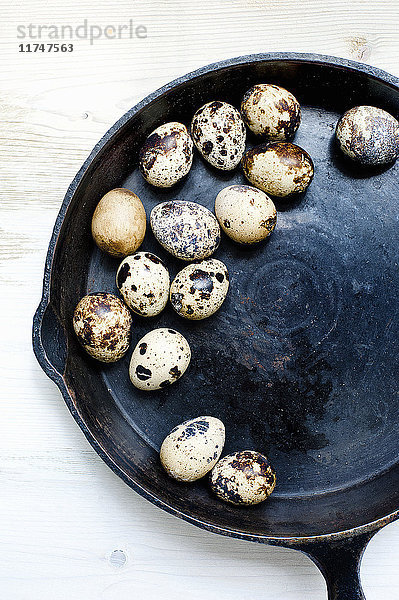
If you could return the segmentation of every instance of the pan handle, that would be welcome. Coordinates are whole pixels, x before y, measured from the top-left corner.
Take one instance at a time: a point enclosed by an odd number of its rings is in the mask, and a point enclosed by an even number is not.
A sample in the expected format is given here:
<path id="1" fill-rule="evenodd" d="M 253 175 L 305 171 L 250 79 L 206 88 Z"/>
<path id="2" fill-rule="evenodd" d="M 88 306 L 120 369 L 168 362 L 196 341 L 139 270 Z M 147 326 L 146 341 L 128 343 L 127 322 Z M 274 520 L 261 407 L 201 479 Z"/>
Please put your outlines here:
<path id="1" fill-rule="evenodd" d="M 54 309 L 51 304 L 42 301 L 35 314 L 33 321 L 33 346 L 34 352 L 39 363 L 48 376 L 54 380 L 62 378 L 65 370 L 67 354 L 67 345 L 66 334 Z"/>
<path id="2" fill-rule="evenodd" d="M 368 543 L 375 532 L 370 532 L 350 538 L 346 538 L 336 541 L 315 543 L 311 543 L 301 547 L 300 550 L 307 554 L 318 567 L 322 573 L 326 581 L 329 600 L 365 600 L 360 580 L 360 565 L 362 557 Z"/>

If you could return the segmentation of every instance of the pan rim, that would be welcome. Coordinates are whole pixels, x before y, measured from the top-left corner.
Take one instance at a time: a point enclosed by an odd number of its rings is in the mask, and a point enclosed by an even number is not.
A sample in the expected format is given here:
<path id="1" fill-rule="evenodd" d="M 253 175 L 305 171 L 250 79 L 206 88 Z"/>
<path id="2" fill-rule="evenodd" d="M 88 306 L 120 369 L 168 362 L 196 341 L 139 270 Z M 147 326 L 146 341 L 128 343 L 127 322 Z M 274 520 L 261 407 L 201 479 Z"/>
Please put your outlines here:
<path id="1" fill-rule="evenodd" d="M 130 478 L 114 461 L 94 435 L 80 414 L 64 378 L 53 366 L 47 357 L 41 338 L 41 324 L 45 313 L 51 302 L 50 291 L 52 268 L 57 241 L 67 210 L 85 175 L 92 163 L 125 125 L 146 106 L 171 90 L 187 82 L 214 71 L 220 71 L 226 68 L 251 63 L 285 61 L 319 64 L 363 74 L 399 89 L 399 78 L 383 70 L 355 61 L 327 55 L 308 53 L 276 52 L 244 55 L 215 62 L 197 69 L 179 77 L 152 92 L 130 109 L 113 124 L 95 145 L 67 189 L 55 222 L 46 257 L 43 282 L 42 297 L 34 316 L 32 337 L 34 353 L 40 365 L 49 378 L 53 380 L 58 387 L 72 415 L 92 447 L 104 462 L 131 488 L 153 504 L 171 514 L 210 532 L 245 540 L 271 544 L 297 547 L 302 545 L 329 540 L 348 538 L 375 531 L 399 518 L 399 509 L 371 522 L 348 529 L 309 536 L 273 536 L 248 533 L 218 526 L 189 515 L 158 498 L 139 483 Z"/>

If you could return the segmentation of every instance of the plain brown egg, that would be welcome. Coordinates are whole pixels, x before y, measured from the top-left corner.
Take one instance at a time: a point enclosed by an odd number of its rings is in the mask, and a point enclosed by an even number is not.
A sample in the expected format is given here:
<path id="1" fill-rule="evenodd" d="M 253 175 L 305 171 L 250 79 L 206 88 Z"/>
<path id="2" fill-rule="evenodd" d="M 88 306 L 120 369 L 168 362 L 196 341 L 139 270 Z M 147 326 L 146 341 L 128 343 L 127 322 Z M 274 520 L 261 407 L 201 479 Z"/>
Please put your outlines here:
<path id="1" fill-rule="evenodd" d="M 101 198 L 94 212 L 92 220 L 92 235 L 95 242 L 100 249 L 115 257 L 124 257 L 134 253 L 140 246 L 144 238 L 146 230 L 146 215 L 144 207 L 138 196 L 128 189 L 121 188 L 117 188 L 110 191 Z"/>

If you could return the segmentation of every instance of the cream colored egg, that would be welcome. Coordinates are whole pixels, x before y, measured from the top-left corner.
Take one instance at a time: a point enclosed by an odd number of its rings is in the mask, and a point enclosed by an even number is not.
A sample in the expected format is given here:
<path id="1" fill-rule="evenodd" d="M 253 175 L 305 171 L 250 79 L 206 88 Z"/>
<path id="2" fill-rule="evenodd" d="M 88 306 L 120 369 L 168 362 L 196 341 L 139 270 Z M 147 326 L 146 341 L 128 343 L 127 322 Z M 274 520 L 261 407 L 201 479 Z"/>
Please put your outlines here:
<path id="1" fill-rule="evenodd" d="M 116 257 L 122 257 L 134 253 L 140 246 L 144 238 L 146 230 L 146 215 L 144 207 L 137 195 L 127 189 L 121 188 L 117 188 L 112 190 L 103 196 L 99 202 L 94 212 L 91 226 L 93 239 L 99 248 Z"/>
<path id="2" fill-rule="evenodd" d="M 219 461 L 213 469 L 210 476 L 210 486 L 212 490 L 217 496 L 220 499 L 235 505 L 250 505 L 257 504 L 267 499 L 269 495 L 273 492 L 276 482 L 276 475 L 265 456 L 257 452 L 246 450 L 225 457 Z"/>
<path id="3" fill-rule="evenodd" d="M 284 88 L 276 85 L 268 84 L 257 84 L 250 89 L 244 96 L 241 106 L 241 113 L 244 121 L 251 131 L 257 135 L 271 141 L 286 141 L 292 139 L 299 126 L 301 118 L 301 113 L 300 106 L 295 96 Z"/>
<path id="4" fill-rule="evenodd" d="M 224 232 L 233 240 L 241 244 L 251 244 L 259 242 L 269 236 L 274 229 L 277 221 L 277 214 L 275 206 L 273 202 L 264 192 L 257 188 L 245 185 L 232 185 L 221 190 L 217 196 L 215 202 L 215 213 L 219 223 Z"/>
<path id="5" fill-rule="evenodd" d="M 158 242 L 169 252 L 177 258 L 187 261 L 200 260 L 211 256 L 219 246 L 220 240 L 220 228 L 216 218 L 206 207 L 194 202 L 184 201 L 169 201 L 156 205 L 151 212 L 150 221 L 152 230 Z"/>
<path id="6" fill-rule="evenodd" d="M 136 313 L 145 317 L 150 317 L 159 314 L 165 307 L 168 300 L 170 283 L 168 271 L 162 261 L 155 255 L 149 252 L 138 252 L 133 255 L 125 258 L 121 263 L 117 271 L 116 280 L 117 286 L 126 304 Z"/>
<path id="7" fill-rule="evenodd" d="M 305 191 L 309 185 L 314 175 L 314 169 L 312 160 L 308 153 L 297 145 L 286 142 L 276 142 L 269 144 L 265 144 L 252 148 L 244 155 L 242 163 L 244 174 L 251 184 L 267 193 L 277 197 L 288 197 Z"/>
<path id="8" fill-rule="evenodd" d="M 79 341 L 88 354 L 99 361 L 107 363 L 116 361 L 123 357 L 128 349 L 130 341 L 130 329 L 132 322 L 131 314 L 121 300 L 112 294 L 106 293 L 97 293 L 88 295 L 82 298 L 75 309 L 73 317 L 73 327 Z"/>
<path id="9" fill-rule="evenodd" d="M 129 375 L 133 385 L 139 389 L 147 391 L 162 389 L 176 382 L 185 372 L 189 365 L 191 357 L 191 353 L 189 345 L 186 339 L 178 332 L 170 328 L 160 328 L 151 331 L 144 336 L 138 343 L 133 352 L 130 363 L 129 371 Z"/>
<path id="10" fill-rule="evenodd" d="M 170 300 L 173 307 L 176 312 L 183 317 L 193 320 L 200 320 L 208 317 L 212 315 L 220 308 L 226 297 L 229 286 L 229 274 L 226 266 L 221 261 L 214 259 L 209 259 L 198 263 L 188 265 L 177 274 L 170 287 Z"/>
<path id="11" fill-rule="evenodd" d="M 160 460 L 168 475 L 179 481 L 190 482 L 197 480 L 206 475 L 216 464 L 222 452 L 225 440 L 225 426 L 219 419 L 209 416 L 202 416 L 187 421 L 175 427 L 163 441 L 160 452 Z"/>
<path id="12" fill-rule="evenodd" d="M 240 114 L 235 107 L 225 102 L 215 101 L 206 104 L 197 110 L 192 120 L 191 128 L 192 136 L 195 145 L 206 161 L 215 167 L 222 170 L 233 170 L 239 163 L 245 150 L 246 132 L 245 126 Z"/>
<path id="13" fill-rule="evenodd" d="M 142 174 L 147 182 L 157 187 L 168 188 L 174 185 L 189 173 L 192 164 L 193 156 L 193 143 L 185 125 L 178 122 L 171 122 L 160 126 L 149 135 L 139 153 L 139 167 Z"/>
<path id="14" fill-rule="evenodd" d="M 389 113 L 379 108 L 371 106 L 357 106 L 347 111 L 341 118 L 336 127 L 336 138 L 343 153 L 358 164 L 369 166 L 377 166 L 391 163 L 396 160 L 399 154 L 399 122 Z"/>

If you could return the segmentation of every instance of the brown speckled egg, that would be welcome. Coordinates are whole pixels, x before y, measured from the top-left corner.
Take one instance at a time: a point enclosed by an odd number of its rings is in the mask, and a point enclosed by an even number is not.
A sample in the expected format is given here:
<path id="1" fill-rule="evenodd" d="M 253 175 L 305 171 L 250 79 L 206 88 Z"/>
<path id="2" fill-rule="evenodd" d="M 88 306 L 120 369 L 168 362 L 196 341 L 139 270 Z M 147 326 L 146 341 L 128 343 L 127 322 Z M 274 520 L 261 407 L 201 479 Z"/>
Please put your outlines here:
<path id="1" fill-rule="evenodd" d="M 285 89 L 279 86 L 270 84 L 257 84 L 247 91 L 243 98 L 241 106 L 241 113 L 244 121 L 251 131 L 257 135 L 271 141 L 287 141 L 292 139 L 299 126 L 301 118 L 301 111 L 300 106 L 295 96 Z"/>
<path id="2" fill-rule="evenodd" d="M 251 184 L 259 188 L 268 194 L 278 197 L 288 197 L 305 191 L 309 185 L 314 175 L 314 168 L 312 160 L 308 153 L 297 145 L 286 142 L 275 142 L 268 144 L 263 144 L 250 149 L 244 156 L 242 162 L 244 174 Z"/>
<path id="3" fill-rule="evenodd" d="M 246 450 L 225 457 L 219 461 L 213 469 L 210 476 L 210 485 L 212 490 L 220 499 L 235 505 L 250 505 L 257 504 L 265 500 L 273 492 L 276 482 L 276 476 L 266 457 L 257 452 Z"/>
<path id="4" fill-rule="evenodd" d="M 359 164 L 369 166 L 376 166 L 388 164 L 396 160 L 399 154 L 399 122 L 389 113 L 379 108 L 371 106 L 358 106 L 349 110 L 341 117 L 336 128 L 336 138 L 343 153 Z"/>
<path id="5" fill-rule="evenodd" d="M 214 259 L 209 259 L 198 263 L 189 265 L 180 271 L 176 276 L 170 287 L 170 300 L 174 309 L 179 315 L 192 320 L 200 320 L 208 317 L 212 315 L 220 308 L 226 297 L 229 286 L 229 276 L 227 268 L 221 261 Z"/>
<path id="6" fill-rule="evenodd" d="M 144 207 L 137 195 L 127 189 L 121 188 L 117 188 L 112 190 L 103 196 L 99 202 L 94 212 L 91 226 L 93 239 L 99 248 L 116 257 L 122 257 L 131 254 L 137 250 L 141 244 L 144 238 L 146 229 L 146 215 Z"/>
<path id="7" fill-rule="evenodd" d="M 220 240 L 220 229 L 216 218 L 207 208 L 194 202 L 182 201 L 169 201 L 157 205 L 153 209 L 150 216 L 151 228 L 158 242 L 169 252 L 177 258 L 187 261 L 200 260 L 211 256 L 219 246 Z"/>
<path id="8" fill-rule="evenodd" d="M 160 328 L 151 331 L 144 336 L 138 343 L 132 354 L 129 370 L 129 376 L 134 386 L 141 390 L 148 391 L 162 389 L 176 382 L 184 373 L 189 365 L 191 357 L 191 353 L 189 345 L 186 339 L 178 332 L 169 328 Z"/>
<path id="9" fill-rule="evenodd" d="M 240 114 L 235 107 L 227 103 L 218 101 L 214 101 L 206 104 L 197 110 L 192 120 L 191 128 L 192 136 L 195 145 L 204 158 L 212 165 L 217 168 L 223 170 L 233 170 L 239 163 L 245 150 L 246 130 Z"/>
<path id="10" fill-rule="evenodd" d="M 139 168 L 145 180 L 149 183 L 157 187 L 168 188 L 174 185 L 185 176 L 187 175 L 191 167 L 193 158 L 193 143 L 185 125 L 177 122 L 171 122 L 160 126 L 149 135 L 139 153 Z"/>
<path id="11" fill-rule="evenodd" d="M 131 256 L 125 258 L 120 265 L 117 272 L 116 279 L 117 286 L 126 304 L 136 313 L 145 317 L 150 317 L 159 314 L 165 307 L 168 302 L 170 281 L 168 271 L 162 261 L 154 254 L 147 252 L 138 252 Z"/>
<path id="12" fill-rule="evenodd" d="M 97 360 L 107 363 L 114 362 L 122 358 L 128 349 L 130 341 L 130 329 L 132 320 L 130 312 L 120 299 L 109 293 L 95 293 L 83 297 L 76 307 L 73 317 L 73 326 L 79 341 L 88 354 Z"/>
<path id="13" fill-rule="evenodd" d="M 215 202 L 215 213 L 219 223 L 224 232 L 233 240 L 241 244 L 253 244 L 261 241 L 268 237 L 274 229 L 277 221 L 277 214 L 275 206 L 271 199 L 262 190 L 246 185 L 232 185 L 221 190 L 217 196 Z"/>
<path id="14" fill-rule="evenodd" d="M 174 428 L 163 441 L 160 451 L 160 460 L 168 475 L 179 481 L 190 482 L 197 480 L 206 475 L 216 464 L 222 452 L 225 440 L 225 426 L 219 419 L 209 416 L 201 416 L 194 419 L 189 420 Z"/>

